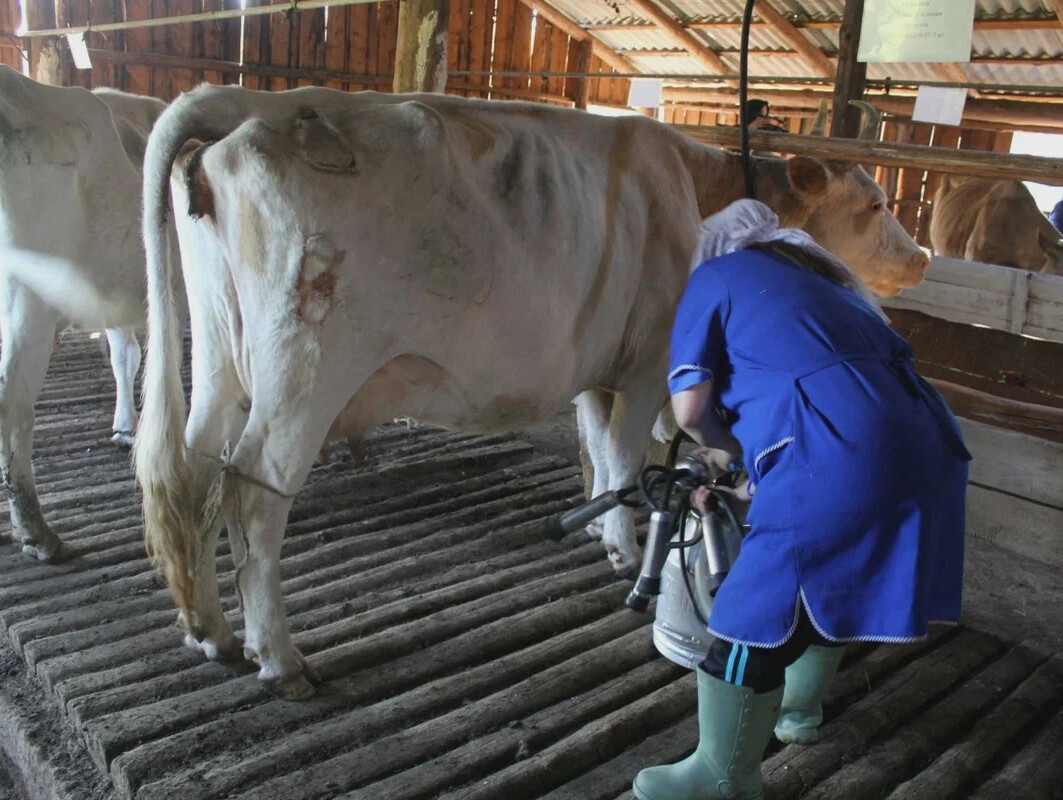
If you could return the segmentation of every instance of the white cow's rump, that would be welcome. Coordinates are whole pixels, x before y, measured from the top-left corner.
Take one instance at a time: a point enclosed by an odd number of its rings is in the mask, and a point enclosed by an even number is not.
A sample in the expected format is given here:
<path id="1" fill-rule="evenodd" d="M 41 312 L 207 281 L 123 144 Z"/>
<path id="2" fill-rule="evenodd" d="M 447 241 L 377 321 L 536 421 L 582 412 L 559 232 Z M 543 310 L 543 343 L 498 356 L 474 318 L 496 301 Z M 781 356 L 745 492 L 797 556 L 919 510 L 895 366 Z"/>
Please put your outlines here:
<path id="1" fill-rule="evenodd" d="M 9 494 L 13 535 L 23 542 L 25 552 L 45 560 L 55 557 L 61 544 L 41 515 L 31 464 L 34 404 L 42 386 L 58 331 L 70 324 L 106 330 L 118 392 L 113 426 L 115 440 L 130 445 L 137 418 L 132 385 L 141 359 L 134 329 L 145 322 L 145 287 L 143 247 L 138 234 L 142 155 L 150 128 L 166 105 L 161 101 L 114 92 L 48 86 L 34 82 L 9 67 L 0 67 L 0 368 L 0 465 Z"/>
<path id="2" fill-rule="evenodd" d="M 135 447 L 137 474 L 144 493 L 146 544 L 168 579 L 190 642 L 212 656 L 237 653 L 240 645 L 221 613 L 212 555 L 219 526 L 201 512 L 220 469 L 216 456 L 231 442 L 231 459 L 219 482 L 221 511 L 231 536 L 246 624 L 246 653 L 287 698 L 312 692 L 284 618 L 278 560 L 287 514 L 324 440 L 346 437 L 357 443 L 378 423 L 403 416 L 467 431 L 513 430 L 544 420 L 576 396 L 594 464 L 595 490 L 631 484 L 643 462 L 649 432 L 662 405 L 671 317 L 686 279 L 700 220 L 740 196 L 742 183 L 737 157 L 693 142 L 645 118 L 610 119 L 546 107 L 428 95 L 348 94 L 314 87 L 269 94 L 233 87 L 202 87 L 176 101 L 158 122 L 149 140 L 145 174 L 145 244 L 149 261 L 149 334 L 143 412 Z M 823 229 L 822 241 L 886 284 L 918 281 L 927 260 L 884 209 L 883 192 L 863 172 L 808 159 L 758 161 L 759 192 L 790 224 Z M 170 175 L 175 206 L 201 218 L 177 221 L 193 336 L 193 396 L 186 422 L 179 378 L 180 351 L 172 294 L 174 264 L 166 259 L 167 186 Z M 618 570 L 630 569 L 639 559 L 630 512 L 618 509 L 604 519 L 604 545 Z"/>

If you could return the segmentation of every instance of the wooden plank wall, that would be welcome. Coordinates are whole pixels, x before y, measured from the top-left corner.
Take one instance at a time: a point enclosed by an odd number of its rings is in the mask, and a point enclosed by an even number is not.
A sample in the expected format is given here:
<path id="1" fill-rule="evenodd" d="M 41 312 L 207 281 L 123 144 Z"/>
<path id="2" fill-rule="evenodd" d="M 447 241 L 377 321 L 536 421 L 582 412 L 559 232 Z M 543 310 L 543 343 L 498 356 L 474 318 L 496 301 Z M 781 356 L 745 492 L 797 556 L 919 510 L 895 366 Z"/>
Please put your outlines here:
<path id="1" fill-rule="evenodd" d="M 372 89 L 390 91 L 397 37 L 398 4 L 394 1 L 249 17 L 241 21 L 163 27 L 90 35 L 89 48 L 126 52 L 121 64 L 99 63 L 90 71 L 69 70 L 69 82 L 89 88 L 109 86 L 170 100 L 201 82 L 234 83 L 240 80 L 240 71 L 222 72 L 197 65 L 199 59 L 245 64 L 243 84 L 253 89 L 278 90 L 314 83 L 344 90 Z M 494 70 L 562 72 L 575 68 L 579 43 L 539 18 L 519 0 L 453 0 L 448 57 L 451 74 L 447 91 L 470 96 L 549 101 L 571 105 L 575 95 L 574 82 L 558 76 L 511 76 L 496 78 L 472 73 Z M 167 16 L 240 6 L 236 0 L 58 0 L 59 25 L 80 25 Z M 629 80 L 602 78 L 590 81 L 590 103 L 626 106 Z M 18 25 L 18 0 L 0 0 L 0 31 L 14 32 Z M 163 66 L 146 58 L 148 54 L 180 57 L 180 65 Z M 18 50 L 0 47 L 0 60 L 18 62 Z M 609 74 L 615 72 L 595 57 L 589 70 Z M 42 9 L 53 0 L 25 0 Z M 278 75 L 276 68 L 301 71 Z M 246 0 L 253 6 L 269 0 Z M 255 66 L 274 69 L 256 72 Z"/>
<path id="2" fill-rule="evenodd" d="M 940 182 L 942 173 L 900 168 L 878 167 L 874 177 L 886 190 L 888 197 L 892 198 L 895 216 L 919 244 L 929 248 L 929 229 L 933 196 Z M 941 126 L 890 119 L 883 126 L 882 141 L 929 145 L 939 147 L 1008 153 L 1013 135 L 1009 132 L 995 132 L 980 130 L 970 130 L 949 126 Z"/>
<path id="3" fill-rule="evenodd" d="M 0 63 L 10 66 L 18 70 L 22 71 L 22 46 L 11 35 L 19 28 L 21 19 L 21 9 L 18 0 L 0 0 Z"/>

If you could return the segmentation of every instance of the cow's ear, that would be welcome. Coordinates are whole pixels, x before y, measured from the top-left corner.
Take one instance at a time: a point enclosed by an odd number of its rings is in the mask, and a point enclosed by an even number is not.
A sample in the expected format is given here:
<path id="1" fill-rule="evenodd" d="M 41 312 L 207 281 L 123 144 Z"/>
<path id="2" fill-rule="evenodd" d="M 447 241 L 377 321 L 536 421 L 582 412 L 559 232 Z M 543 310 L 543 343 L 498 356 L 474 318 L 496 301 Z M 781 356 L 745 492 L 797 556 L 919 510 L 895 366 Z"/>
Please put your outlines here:
<path id="1" fill-rule="evenodd" d="M 787 162 L 787 169 L 791 183 L 796 191 L 803 194 L 816 195 L 822 194 L 827 190 L 831 174 L 827 165 L 819 159 L 803 156 L 793 156 Z"/>

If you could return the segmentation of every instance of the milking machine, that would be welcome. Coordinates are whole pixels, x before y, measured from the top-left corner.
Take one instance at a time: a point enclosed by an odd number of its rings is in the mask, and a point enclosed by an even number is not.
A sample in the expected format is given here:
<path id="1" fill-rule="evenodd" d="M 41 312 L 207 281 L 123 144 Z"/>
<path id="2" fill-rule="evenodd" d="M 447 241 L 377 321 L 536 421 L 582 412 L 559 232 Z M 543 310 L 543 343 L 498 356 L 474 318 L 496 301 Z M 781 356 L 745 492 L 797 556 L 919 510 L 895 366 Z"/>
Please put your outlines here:
<path id="1" fill-rule="evenodd" d="M 650 509 L 650 519 L 639 575 L 624 604 L 636 612 L 647 612 L 651 599 L 657 597 L 653 635 L 654 646 L 669 660 L 691 669 L 703 660 L 708 648 L 707 622 L 714 598 L 739 551 L 741 539 L 747 529 L 737 511 L 733 491 L 746 477 L 741 467 L 714 476 L 709 464 L 695 452 L 676 459 L 677 439 L 667 460 L 674 466 L 650 465 L 643 469 L 636 485 L 599 495 L 588 502 L 559 516 L 552 522 L 551 534 L 555 539 L 578 530 L 600 515 L 620 506 Z M 702 486 L 710 493 L 705 514 L 690 504 L 691 493 Z"/>
<path id="2" fill-rule="evenodd" d="M 748 526 L 734 513 L 734 491 L 746 477 L 744 470 L 737 466 L 714 477 L 710 465 L 695 452 L 676 459 L 685 435 L 681 433 L 673 439 L 667 459 L 669 466 L 651 465 L 643 469 L 635 486 L 605 493 L 553 520 L 550 533 L 555 539 L 577 530 L 617 506 L 644 507 L 650 508 L 650 520 L 639 577 L 624 603 L 628 608 L 645 613 L 652 598 L 657 597 L 653 635 L 654 646 L 669 660 L 693 670 L 705 658 L 709 645 L 707 623 L 715 595 L 736 558 Z M 748 69 L 749 38 L 755 0 L 745 0 L 740 43 L 739 74 L 740 145 L 746 197 L 756 199 L 756 187 L 749 142 Z M 708 488 L 709 496 L 705 514 L 692 507 L 689 495 L 700 487 Z"/>

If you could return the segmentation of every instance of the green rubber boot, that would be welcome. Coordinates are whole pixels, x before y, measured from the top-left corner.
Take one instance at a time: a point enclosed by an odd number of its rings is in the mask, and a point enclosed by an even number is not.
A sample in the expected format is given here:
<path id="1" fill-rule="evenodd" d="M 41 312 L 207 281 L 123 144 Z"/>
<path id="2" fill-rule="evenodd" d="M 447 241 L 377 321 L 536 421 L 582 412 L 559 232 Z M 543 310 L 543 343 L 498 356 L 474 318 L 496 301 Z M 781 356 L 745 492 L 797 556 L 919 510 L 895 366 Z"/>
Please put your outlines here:
<path id="1" fill-rule="evenodd" d="M 699 743 L 692 756 L 675 764 L 644 769 L 634 778 L 633 791 L 638 800 L 760 800 L 763 796 L 761 761 L 779 711 L 783 689 L 756 695 L 751 689 L 732 685 L 716 678 L 697 668 Z"/>
<path id="2" fill-rule="evenodd" d="M 781 712 L 774 731 L 776 738 L 786 743 L 811 744 L 819 739 L 819 727 L 823 719 L 822 697 L 836 673 L 844 652 L 844 647 L 828 647 L 817 645 L 810 645 L 800 658 L 786 669 L 784 689 Z"/>

